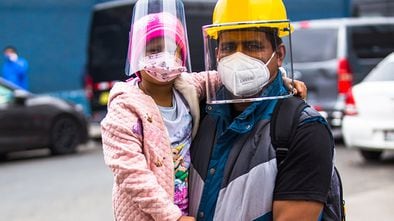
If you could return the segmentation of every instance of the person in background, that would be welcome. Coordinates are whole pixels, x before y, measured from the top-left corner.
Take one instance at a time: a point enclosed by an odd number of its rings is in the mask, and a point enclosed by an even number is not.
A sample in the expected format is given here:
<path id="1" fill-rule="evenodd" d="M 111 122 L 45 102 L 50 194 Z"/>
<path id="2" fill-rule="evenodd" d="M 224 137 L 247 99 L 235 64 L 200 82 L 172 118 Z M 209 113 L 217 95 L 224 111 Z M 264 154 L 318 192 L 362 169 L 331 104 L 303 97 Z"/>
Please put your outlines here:
<path id="1" fill-rule="evenodd" d="M 205 59 L 208 75 L 207 83 L 214 82 L 218 74 L 222 84 L 221 86 L 208 84 L 206 113 L 202 120 L 191 147 L 190 186 L 190 214 L 202 221 L 225 221 L 229 220 L 246 221 L 256 220 L 295 221 L 320 221 L 323 206 L 327 201 L 333 170 L 334 142 L 326 121 L 319 113 L 308 106 L 302 112 L 295 134 L 287 144 L 289 144 L 286 158 L 279 164 L 275 150 L 271 141 L 271 118 L 279 99 L 290 99 L 291 95 L 285 87 L 281 76 L 287 50 L 281 39 L 291 34 L 292 28 L 287 18 L 285 6 L 281 0 L 218 0 L 213 15 L 213 24 L 203 27 L 204 44 L 206 49 Z M 217 70 L 218 73 L 211 74 L 210 70 Z"/>
<path id="2" fill-rule="evenodd" d="M 28 78 L 27 74 L 29 66 L 27 60 L 22 57 L 18 56 L 18 54 L 16 48 L 12 46 L 8 46 L 4 48 L 3 52 L 4 58 L 4 62 L 2 70 L 2 77 L 7 80 L 22 88 L 26 90 L 28 89 Z"/>

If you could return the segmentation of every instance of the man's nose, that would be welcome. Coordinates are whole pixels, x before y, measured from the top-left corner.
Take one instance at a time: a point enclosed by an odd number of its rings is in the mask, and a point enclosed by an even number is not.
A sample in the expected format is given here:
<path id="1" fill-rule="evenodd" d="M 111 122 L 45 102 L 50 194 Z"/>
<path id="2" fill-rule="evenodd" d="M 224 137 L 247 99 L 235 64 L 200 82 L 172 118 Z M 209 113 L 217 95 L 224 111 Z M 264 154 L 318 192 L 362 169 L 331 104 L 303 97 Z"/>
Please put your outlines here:
<path id="1" fill-rule="evenodd" d="M 243 52 L 243 44 L 239 43 L 236 45 L 235 52 L 233 53 L 239 52 Z"/>

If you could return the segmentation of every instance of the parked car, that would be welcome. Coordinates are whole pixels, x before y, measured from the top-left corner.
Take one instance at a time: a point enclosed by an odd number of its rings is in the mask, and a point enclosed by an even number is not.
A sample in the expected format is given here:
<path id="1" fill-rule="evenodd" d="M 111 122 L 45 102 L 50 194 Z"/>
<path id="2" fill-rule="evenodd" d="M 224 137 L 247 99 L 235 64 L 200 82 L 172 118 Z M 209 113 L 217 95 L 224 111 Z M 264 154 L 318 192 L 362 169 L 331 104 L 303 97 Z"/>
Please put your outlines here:
<path id="1" fill-rule="evenodd" d="M 295 30 L 292 35 L 293 60 L 294 64 L 294 77 L 305 82 L 308 87 L 308 102 L 326 118 L 331 126 L 335 137 L 341 137 L 341 128 L 344 110 L 345 110 L 345 96 L 353 84 L 359 83 L 376 64 L 394 50 L 394 17 L 377 17 L 375 18 L 352 18 L 330 19 L 313 20 L 303 21 L 293 23 Z"/>
<path id="2" fill-rule="evenodd" d="M 0 77 L 0 155 L 4 156 L 7 153 L 24 150 L 44 148 L 49 148 L 52 154 L 66 154 L 75 152 L 78 145 L 87 141 L 87 122 L 82 107 L 51 96 L 37 95 L 24 90 Z"/>
<path id="3" fill-rule="evenodd" d="M 345 143 L 347 147 L 359 149 L 363 157 L 367 160 L 379 160 L 384 150 L 394 150 L 394 51 L 373 69 L 362 82 L 354 86 L 348 93 L 346 97 L 346 109 L 342 127 Z"/>

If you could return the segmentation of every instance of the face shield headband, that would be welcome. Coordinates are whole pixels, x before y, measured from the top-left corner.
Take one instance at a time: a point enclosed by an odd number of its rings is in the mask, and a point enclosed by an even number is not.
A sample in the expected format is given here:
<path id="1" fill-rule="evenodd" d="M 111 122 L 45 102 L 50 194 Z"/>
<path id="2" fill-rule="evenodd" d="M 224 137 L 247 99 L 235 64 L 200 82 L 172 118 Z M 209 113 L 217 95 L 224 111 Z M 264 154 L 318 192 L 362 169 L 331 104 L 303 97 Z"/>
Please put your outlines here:
<path id="1" fill-rule="evenodd" d="M 278 70 L 271 70 L 277 74 L 284 75 L 288 73 L 290 78 L 293 78 L 292 63 L 292 55 L 291 44 L 287 44 L 291 39 L 291 27 L 288 22 L 287 28 L 277 28 L 267 27 L 270 25 L 277 27 L 271 23 L 254 23 L 255 27 L 248 23 L 244 29 L 241 24 L 230 24 L 239 28 L 233 29 L 220 26 L 208 26 L 220 29 L 215 37 L 210 36 L 208 32 L 204 32 L 204 40 L 205 52 L 206 70 L 211 71 L 218 70 L 216 78 L 220 80 L 219 85 L 215 84 L 215 72 L 209 72 L 207 82 L 207 103 L 212 104 L 239 103 L 286 98 L 293 95 L 293 90 L 289 89 L 286 95 L 286 88 L 276 95 L 263 92 L 264 88 L 268 88 L 268 84 L 275 79 L 273 76 L 269 77 L 268 64 L 272 63 L 272 58 L 277 55 L 278 50 L 282 50 L 282 44 L 286 45 L 287 50 L 284 50 L 281 66 Z M 231 52 L 224 56 L 218 54 L 221 37 L 224 32 L 241 32 L 243 31 L 250 32 L 251 39 L 257 39 L 262 32 L 267 33 L 265 38 L 271 45 L 273 50 L 271 54 L 263 59 L 248 52 L 238 51 Z M 228 95 L 218 94 L 223 85 L 229 93 Z M 284 37 L 279 37 L 279 33 Z"/>

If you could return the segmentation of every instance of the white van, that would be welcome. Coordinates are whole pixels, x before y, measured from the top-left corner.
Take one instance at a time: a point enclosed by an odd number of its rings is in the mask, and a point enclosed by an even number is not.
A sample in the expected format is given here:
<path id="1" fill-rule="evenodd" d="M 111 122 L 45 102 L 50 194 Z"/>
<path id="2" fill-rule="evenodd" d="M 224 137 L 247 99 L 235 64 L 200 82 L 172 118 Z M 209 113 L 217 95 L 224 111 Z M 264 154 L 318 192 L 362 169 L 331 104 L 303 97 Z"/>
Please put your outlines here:
<path id="1" fill-rule="evenodd" d="M 292 35 L 292 43 L 294 70 L 295 78 L 305 82 L 308 87 L 308 103 L 312 105 L 326 117 L 333 130 L 334 136 L 340 139 L 342 121 L 345 105 L 344 97 L 353 84 L 360 82 L 373 68 L 380 61 L 394 50 L 394 17 L 377 17 L 375 18 L 354 18 L 311 20 L 293 23 L 295 30 Z"/>

